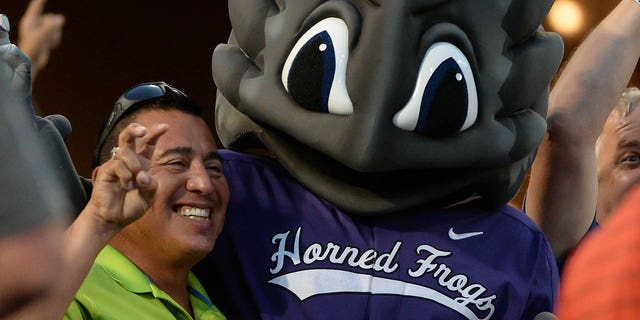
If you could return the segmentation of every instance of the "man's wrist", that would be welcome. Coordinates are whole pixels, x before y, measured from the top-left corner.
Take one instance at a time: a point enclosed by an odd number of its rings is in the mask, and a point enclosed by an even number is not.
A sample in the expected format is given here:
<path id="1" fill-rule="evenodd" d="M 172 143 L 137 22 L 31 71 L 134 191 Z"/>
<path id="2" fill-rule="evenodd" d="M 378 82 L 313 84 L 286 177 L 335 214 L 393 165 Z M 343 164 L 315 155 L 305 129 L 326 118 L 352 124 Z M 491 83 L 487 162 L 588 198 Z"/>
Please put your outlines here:
<path id="1" fill-rule="evenodd" d="M 108 242 L 114 235 L 124 228 L 123 224 L 116 221 L 110 221 L 105 218 L 101 208 L 95 204 L 90 200 L 85 207 L 76 220 L 77 222 L 81 217 L 83 221 L 83 228 L 91 231 L 99 241 L 104 241 Z"/>

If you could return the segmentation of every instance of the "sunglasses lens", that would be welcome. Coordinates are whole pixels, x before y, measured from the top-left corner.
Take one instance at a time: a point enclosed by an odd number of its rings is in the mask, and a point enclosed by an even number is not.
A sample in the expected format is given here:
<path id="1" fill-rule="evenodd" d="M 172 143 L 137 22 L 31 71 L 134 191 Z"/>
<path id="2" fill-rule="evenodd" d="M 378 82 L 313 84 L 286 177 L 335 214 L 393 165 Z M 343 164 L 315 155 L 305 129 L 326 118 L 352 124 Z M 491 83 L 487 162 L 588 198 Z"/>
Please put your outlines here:
<path id="1" fill-rule="evenodd" d="M 124 98 L 133 101 L 138 101 L 150 99 L 163 96 L 165 91 L 157 85 L 151 84 L 147 85 L 141 85 L 131 89 L 125 93 Z"/>

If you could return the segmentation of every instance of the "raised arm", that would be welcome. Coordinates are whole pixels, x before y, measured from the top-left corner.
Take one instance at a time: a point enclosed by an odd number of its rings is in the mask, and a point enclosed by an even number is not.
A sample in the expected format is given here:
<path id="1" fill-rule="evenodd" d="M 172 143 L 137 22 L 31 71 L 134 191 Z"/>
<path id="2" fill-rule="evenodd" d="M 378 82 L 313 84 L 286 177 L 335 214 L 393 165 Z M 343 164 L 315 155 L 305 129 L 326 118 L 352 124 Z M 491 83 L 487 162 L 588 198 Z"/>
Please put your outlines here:
<path id="1" fill-rule="evenodd" d="M 62 30 L 65 22 L 65 18 L 63 14 L 44 13 L 44 8 L 47 0 L 31 0 L 19 23 L 19 31 L 18 46 L 31 60 L 32 69 L 31 76 L 34 81 L 40 71 L 45 68 L 49 60 L 51 52 L 60 45 L 62 38 Z"/>
<path id="2" fill-rule="evenodd" d="M 66 230 L 63 252 L 63 265 L 65 269 L 64 275 L 65 281 L 61 283 L 58 301 L 65 306 L 63 313 L 82 283 L 98 254 L 116 233 L 130 223 L 141 217 L 146 211 L 157 187 L 157 183 L 147 172 L 156 141 L 168 128 L 166 124 L 158 125 L 148 129 L 136 124 L 131 124 L 119 135 L 119 150 L 113 154 L 113 158 L 94 170 L 93 179 L 94 188 L 88 204 L 71 226 Z"/>
<path id="3" fill-rule="evenodd" d="M 595 152 L 595 143 L 608 115 L 628 83 L 640 55 L 640 4 L 633 0 L 622 0 L 617 6 L 590 34 L 574 53 L 551 92 L 549 106 L 547 135 L 541 145 L 532 168 L 526 200 L 526 211 L 546 234 L 556 257 L 563 257 L 574 247 L 587 231 L 594 217 L 597 197 L 597 170 Z"/>

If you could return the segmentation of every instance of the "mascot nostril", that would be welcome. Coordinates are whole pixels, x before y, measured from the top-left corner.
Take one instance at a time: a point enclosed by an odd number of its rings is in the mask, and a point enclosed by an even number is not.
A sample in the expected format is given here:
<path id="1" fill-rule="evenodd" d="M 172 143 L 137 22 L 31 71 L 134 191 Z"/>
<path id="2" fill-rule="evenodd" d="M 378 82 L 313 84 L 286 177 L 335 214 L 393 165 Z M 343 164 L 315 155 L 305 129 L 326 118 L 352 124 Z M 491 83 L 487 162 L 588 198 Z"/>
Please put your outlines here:
<path id="1" fill-rule="evenodd" d="M 236 0 L 228 2 L 233 30 L 228 44 L 218 46 L 213 55 L 213 76 L 219 91 L 216 106 L 216 126 L 221 140 L 230 150 L 222 151 L 231 194 L 226 224 L 214 253 L 196 268 L 199 277 L 213 288 L 216 305 L 231 318 L 328 319 L 418 318 L 423 319 L 532 319 L 540 312 L 552 310 L 558 279 L 552 252 L 540 230 L 521 212 L 505 204 L 518 189 L 545 131 L 545 116 L 549 84 L 562 58 L 562 39 L 537 28 L 554 1 L 496 0 L 477 1 L 359 0 Z"/>

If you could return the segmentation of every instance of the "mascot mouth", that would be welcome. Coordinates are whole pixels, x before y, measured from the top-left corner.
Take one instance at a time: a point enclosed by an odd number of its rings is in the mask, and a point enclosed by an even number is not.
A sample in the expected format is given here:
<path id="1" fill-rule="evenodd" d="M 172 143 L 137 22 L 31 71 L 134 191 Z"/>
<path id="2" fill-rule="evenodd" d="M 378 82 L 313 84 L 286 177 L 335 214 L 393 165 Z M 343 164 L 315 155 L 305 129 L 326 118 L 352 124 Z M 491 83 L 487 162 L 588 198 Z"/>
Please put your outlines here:
<path id="1" fill-rule="evenodd" d="M 495 183 L 495 170 L 461 169 L 431 169 L 399 170 L 384 172 L 361 172 L 354 170 L 323 154 L 281 133 L 262 126 L 262 130 L 258 133 L 260 141 L 273 153 L 280 162 L 293 176 L 318 195 L 332 202 L 341 209 L 357 215 L 378 215 L 402 211 L 417 207 L 446 207 L 472 198 L 483 197 L 478 191 L 485 178 Z M 487 205 L 495 205 L 491 201 Z M 495 203 L 502 203 L 502 199 Z"/>
<path id="2" fill-rule="evenodd" d="M 531 152 L 520 158 L 512 159 L 508 165 L 500 165 L 477 168 L 461 167 L 445 168 L 437 167 L 410 169 L 390 169 L 379 171 L 363 169 L 356 170 L 282 132 L 264 123 L 253 120 L 240 112 L 219 94 L 216 105 L 216 116 L 226 120 L 216 122 L 216 130 L 224 145 L 230 149 L 239 151 L 258 150 L 265 150 L 277 159 L 291 175 L 318 196 L 334 204 L 339 208 L 356 216 L 374 216 L 401 212 L 418 207 L 441 208 L 454 205 L 472 198 L 481 198 L 474 202 L 477 206 L 492 207 L 506 203 L 517 193 L 536 152 Z"/>

